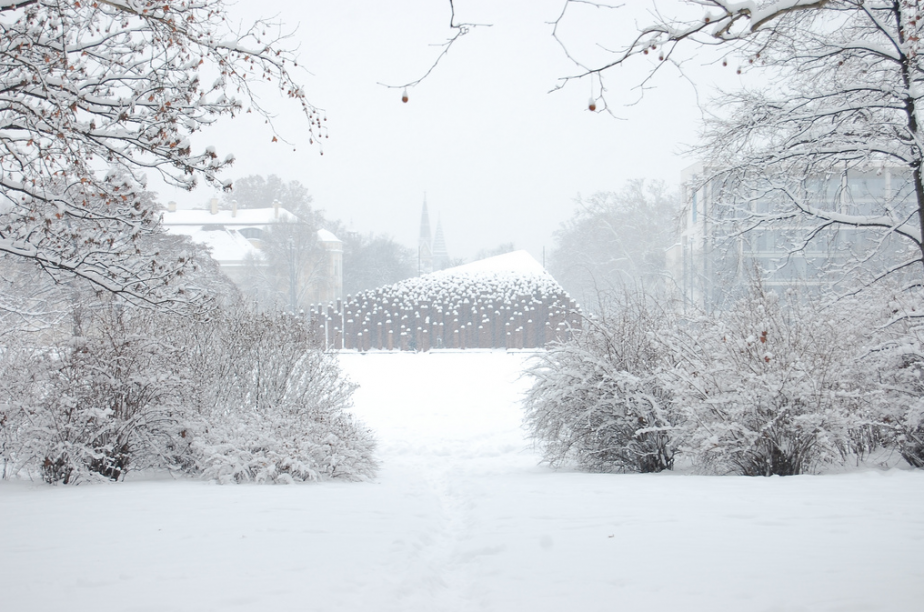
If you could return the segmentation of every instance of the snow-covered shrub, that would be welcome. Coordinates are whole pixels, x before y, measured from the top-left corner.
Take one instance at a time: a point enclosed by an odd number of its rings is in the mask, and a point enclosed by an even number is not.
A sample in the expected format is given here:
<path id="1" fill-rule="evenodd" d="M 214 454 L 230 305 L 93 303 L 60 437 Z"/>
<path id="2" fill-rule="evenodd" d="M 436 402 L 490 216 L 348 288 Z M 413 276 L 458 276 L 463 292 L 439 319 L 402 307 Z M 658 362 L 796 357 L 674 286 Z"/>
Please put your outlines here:
<path id="1" fill-rule="evenodd" d="M 670 396 L 661 381 L 661 369 L 664 363 L 665 347 L 658 338 L 659 328 L 664 324 L 665 314 L 654 305 L 637 296 L 624 299 L 617 306 L 605 309 L 600 317 L 586 320 L 584 328 L 569 341 L 551 346 L 528 372 L 535 380 L 525 400 L 525 421 L 530 434 L 541 446 L 545 460 L 553 466 L 572 460 L 584 470 L 604 472 L 614 471 L 657 472 L 672 468 L 677 450 L 677 429 Z"/>
<path id="2" fill-rule="evenodd" d="M 918 468 L 924 468 L 924 402 L 919 394 L 917 401 L 904 412 L 897 428 L 896 443 L 903 458 L 911 465 Z"/>
<path id="3" fill-rule="evenodd" d="M 27 394 L 28 389 L 29 369 L 28 365 L 31 360 L 27 350 L 17 336 L 6 336 L 0 344 L 0 478 L 10 478 L 18 472 L 20 463 L 20 432 L 23 416 L 24 398 Z"/>
<path id="4" fill-rule="evenodd" d="M 783 298 L 755 283 L 749 294 L 729 310 L 702 317 L 676 329 L 672 343 L 677 353 L 671 386 L 678 406 L 684 413 L 691 455 L 706 469 L 750 475 L 790 475 L 810 472 L 817 466 L 842 459 L 849 450 L 851 436 L 863 403 L 863 390 L 855 374 L 856 351 L 862 340 L 856 334 L 857 326 L 833 309 L 821 309 L 792 289 Z"/>
<path id="5" fill-rule="evenodd" d="M 131 469 L 162 464 L 163 450 L 170 439 L 178 434 L 182 413 L 178 347 L 156 333 L 155 315 L 145 311 L 118 309 L 110 305 L 82 317 L 79 332 L 44 347 L 21 345 L 12 355 L 18 363 L 6 363 L 2 403 L 5 407 L 4 460 L 10 464 L 10 474 L 24 470 L 39 474 L 47 482 L 68 484 L 99 479 L 117 480 Z"/>
<path id="6" fill-rule="evenodd" d="M 878 303 L 888 307 L 867 309 L 866 319 L 869 332 L 869 347 L 861 358 L 858 374 L 864 378 L 868 391 L 869 408 L 868 426 L 877 443 L 891 446 L 913 467 L 924 468 L 924 326 L 920 323 L 924 309 L 924 295 L 919 291 L 902 291 L 894 290 L 882 292 Z"/>
<path id="7" fill-rule="evenodd" d="M 183 318 L 131 307 L 109 306 L 76 309 L 72 316 L 74 328 L 50 343 L 6 342 L 0 350 L 0 464 L 6 477 L 22 473 L 65 484 L 124 477 L 128 471 L 145 468 L 170 469 L 225 482 L 286 482 L 333 478 L 359 479 L 375 473 L 373 436 L 347 412 L 354 386 L 344 378 L 334 358 L 320 351 L 303 320 L 279 314 L 257 314 L 238 309 L 215 309 L 206 317 Z"/>
<path id="8" fill-rule="evenodd" d="M 289 482 L 333 478 L 362 479 L 374 474 L 376 465 L 372 455 L 375 443 L 370 431 L 353 419 L 348 411 L 355 386 L 345 379 L 334 357 L 322 352 L 304 319 L 277 313 L 257 313 L 239 310 L 214 313 L 210 320 L 186 326 L 187 370 L 192 385 L 189 448 L 193 471 L 220 482 Z"/>

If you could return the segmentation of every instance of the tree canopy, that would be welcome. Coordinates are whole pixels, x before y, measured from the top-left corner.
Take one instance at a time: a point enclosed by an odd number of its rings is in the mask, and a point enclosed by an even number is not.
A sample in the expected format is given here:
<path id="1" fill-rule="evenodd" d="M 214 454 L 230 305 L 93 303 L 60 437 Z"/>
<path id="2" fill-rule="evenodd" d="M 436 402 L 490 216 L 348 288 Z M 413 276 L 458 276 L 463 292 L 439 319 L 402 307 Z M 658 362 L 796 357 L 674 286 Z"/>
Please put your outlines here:
<path id="1" fill-rule="evenodd" d="M 343 295 L 355 295 L 360 292 L 393 284 L 416 275 L 417 271 L 416 252 L 396 242 L 389 236 L 372 234 L 364 235 L 354 232 L 343 231 L 342 237 L 344 241 L 343 268 Z"/>
<path id="2" fill-rule="evenodd" d="M 279 202 L 282 207 L 297 215 L 300 219 L 305 220 L 317 213 L 312 212 L 311 204 L 313 199 L 308 190 L 302 183 L 296 180 L 285 181 L 277 175 L 272 174 L 266 177 L 259 175 L 249 175 L 233 181 L 231 190 L 225 192 L 224 199 L 226 204 L 236 201 L 241 208 L 265 208 L 273 206 L 274 202 Z"/>
<path id="3" fill-rule="evenodd" d="M 918 278 L 924 270 L 924 173 L 920 109 L 924 71 L 921 55 L 924 7 L 912 0 L 781 0 L 739 3 L 728 0 L 681 0 L 658 13 L 651 24 L 639 28 L 635 37 L 614 50 L 609 62 L 584 67 L 583 77 L 599 76 L 620 65 L 654 58 L 648 78 L 675 60 L 712 48 L 721 63 L 737 65 L 739 72 L 756 71 L 761 84 L 723 95 L 712 104 L 699 154 L 707 166 L 698 186 L 709 184 L 718 201 L 732 208 L 740 230 L 773 225 L 801 228 L 792 245 L 797 250 L 828 230 L 863 227 L 867 241 L 852 257 L 855 272 L 885 252 L 887 260 L 868 281 L 912 265 Z M 852 199 L 847 178 L 851 175 L 890 174 L 896 178 L 874 193 L 868 193 L 862 205 Z"/>
<path id="4" fill-rule="evenodd" d="M 662 182 L 629 181 L 619 192 L 602 192 L 578 200 L 575 212 L 554 234 L 555 247 L 551 254 L 549 268 L 553 275 L 571 295 L 586 307 L 594 307 L 598 291 L 633 289 L 643 286 L 652 291 L 658 286 L 666 268 L 665 251 L 676 239 L 677 201 Z"/>
<path id="5" fill-rule="evenodd" d="M 220 186 L 229 186 L 218 174 L 234 161 L 231 155 L 220 157 L 215 148 L 195 145 L 193 136 L 219 119 L 245 112 L 268 113 L 255 101 L 250 86 L 259 81 L 275 83 L 282 95 L 297 103 L 306 117 L 312 141 L 323 133 L 322 119 L 290 72 L 297 63 L 273 24 L 261 21 L 235 31 L 228 22 L 224 0 L 186 0 L 168 3 L 149 0 L 91 0 L 68 2 L 56 0 L 0 1 L 0 252 L 32 260 L 52 274 L 81 277 L 104 290 L 157 305 L 190 299 L 174 280 L 189 266 L 185 257 L 166 259 L 140 249 L 138 237 L 158 232 L 157 206 L 142 196 L 147 172 L 157 172 L 170 184 L 191 190 L 200 178 Z"/>

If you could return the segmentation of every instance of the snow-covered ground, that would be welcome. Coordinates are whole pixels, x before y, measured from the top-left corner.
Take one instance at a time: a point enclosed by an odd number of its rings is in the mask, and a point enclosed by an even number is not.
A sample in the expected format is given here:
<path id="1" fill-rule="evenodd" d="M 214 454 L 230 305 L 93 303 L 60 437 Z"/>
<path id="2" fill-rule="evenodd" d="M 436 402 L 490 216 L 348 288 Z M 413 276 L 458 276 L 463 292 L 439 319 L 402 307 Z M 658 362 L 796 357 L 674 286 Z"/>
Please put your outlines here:
<path id="1" fill-rule="evenodd" d="M 914 611 L 924 609 L 924 471 L 898 470 L 783 478 L 704 477 L 685 475 L 594 475 L 544 469 L 521 431 L 518 398 L 529 382 L 518 377 L 527 354 L 459 353 L 342 355 L 344 367 L 360 385 L 355 409 L 379 435 L 382 467 L 376 482 L 311 484 L 296 486 L 220 486 L 194 481 L 139 479 L 111 486 L 51 487 L 21 483 L 0 482 L 0 611 L 112 611 L 218 610 L 376 612 L 627 610 L 732 611 Z"/>

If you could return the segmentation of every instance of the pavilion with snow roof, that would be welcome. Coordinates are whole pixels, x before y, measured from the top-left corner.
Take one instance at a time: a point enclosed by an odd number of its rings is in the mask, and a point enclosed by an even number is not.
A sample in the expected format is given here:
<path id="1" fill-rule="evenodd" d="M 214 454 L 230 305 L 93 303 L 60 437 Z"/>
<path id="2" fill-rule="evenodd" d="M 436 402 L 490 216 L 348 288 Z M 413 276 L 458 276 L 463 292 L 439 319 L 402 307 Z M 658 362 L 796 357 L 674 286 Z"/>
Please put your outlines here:
<path id="1" fill-rule="evenodd" d="M 581 323 L 578 305 L 527 251 L 516 251 L 365 291 L 336 304 L 318 305 L 311 309 L 312 323 L 331 349 L 427 351 L 433 349 L 521 349 L 540 348 L 550 342 L 564 340 Z"/>

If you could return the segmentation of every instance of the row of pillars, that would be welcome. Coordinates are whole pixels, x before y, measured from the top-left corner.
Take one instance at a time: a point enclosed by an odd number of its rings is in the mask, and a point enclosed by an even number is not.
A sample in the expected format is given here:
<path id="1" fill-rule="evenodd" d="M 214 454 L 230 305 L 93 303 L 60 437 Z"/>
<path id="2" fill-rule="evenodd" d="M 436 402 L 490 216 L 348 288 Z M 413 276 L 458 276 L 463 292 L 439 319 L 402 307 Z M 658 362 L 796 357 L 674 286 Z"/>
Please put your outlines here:
<path id="1" fill-rule="evenodd" d="M 368 295 L 327 304 L 312 306 L 309 312 L 311 324 L 330 348 L 365 351 L 376 350 L 426 351 L 436 348 L 466 349 L 470 348 L 519 349 L 540 348 L 550 342 L 567 340 L 580 323 L 580 315 L 576 304 L 562 292 L 558 295 L 521 294 L 508 303 L 500 303 L 490 296 L 478 296 L 453 304 L 443 304 L 425 301 L 408 304 L 390 300 L 384 295 L 379 301 Z"/>

